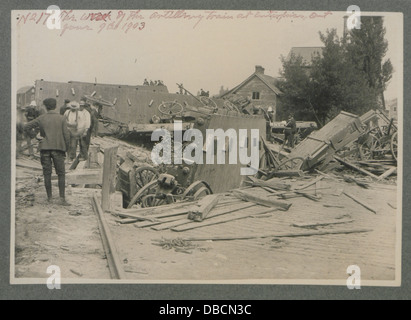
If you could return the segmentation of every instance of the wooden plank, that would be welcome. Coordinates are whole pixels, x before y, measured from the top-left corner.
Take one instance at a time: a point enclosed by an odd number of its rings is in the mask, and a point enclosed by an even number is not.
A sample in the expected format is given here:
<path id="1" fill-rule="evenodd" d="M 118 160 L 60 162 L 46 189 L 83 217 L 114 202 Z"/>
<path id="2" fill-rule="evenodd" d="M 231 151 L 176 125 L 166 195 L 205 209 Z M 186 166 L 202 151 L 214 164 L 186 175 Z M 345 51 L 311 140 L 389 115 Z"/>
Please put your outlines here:
<path id="1" fill-rule="evenodd" d="M 150 215 L 159 213 L 163 212 L 167 210 L 180 208 L 190 206 L 197 203 L 195 201 L 189 202 L 191 201 L 181 201 L 181 202 L 164 205 L 155 207 L 137 208 L 133 208 L 125 209 L 118 211 L 117 212 L 144 215 Z"/>
<path id="2" fill-rule="evenodd" d="M 302 190 L 308 188 L 310 186 L 315 184 L 324 178 L 324 176 L 320 175 L 322 176 L 320 176 L 313 180 L 307 183 L 302 186 L 292 189 L 292 191 L 296 190 L 299 191 L 297 190 Z"/>
<path id="3" fill-rule="evenodd" d="M 354 222 L 354 220 L 334 220 L 336 221 L 323 222 L 312 224 L 314 223 L 303 224 L 299 224 L 297 223 L 295 224 L 290 225 L 294 227 L 305 228 L 311 228 L 315 227 L 332 225 L 343 224 Z"/>
<path id="4" fill-rule="evenodd" d="M 283 233 L 275 234 L 257 235 L 253 235 L 233 237 L 213 237 L 203 238 L 199 237 L 195 238 L 195 237 L 180 239 L 183 241 L 219 241 L 240 240 L 244 240 L 266 238 L 273 238 L 296 237 L 300 237 L 319 236 L 326 235 L 345 234 L 362 233 L 374 231 L 371 229 L 348 229 L 346 230 L 342 230 L 320 231 L 315 232 L 293 233 Z"/>
<path id="5" fill-rule="evenodd" d="M 270 176 L 275 177 L 300 177 L 304 176 L 304 174 L 302 170 L 278 170 L 280 171 L 276 171 L 270 172 Z"/>
<path id="6" fill-rule="evenodd" d="M 155 221 L 155 219 L 159 219 L 160 218 L 176 216 L 188 214 L 189 211 L 195 207 L 183 207 L 173 210 L 165 210 L 164 212 L 156 214 L 148 215 L 141 215 L 133 213 L 128 213 L 123 211 L 119 211 L 117 210 L 111 213 L 113 213 L 121 217 L 129 218 L 133 218 L 143 220 L 149 220 Z"/>
<path id="7" fill-rule="evenodd" d="M 290 190 L 291 186 L 290 185 L 283 182 L 276 178 L 274 178 L 267 180 L 261 180 L 253 177 L 249 177 L 252 182 L 252 185 L 255 187 L 266 187 L 270 188 L 274 190 L 282 190 L 280 191 Z"/>
<path id="8" fill-rule="evenodd" d="M 197 222 L 201 222 L 202 221 L 207 217 L 209 213 L 218 203 L 218 202 L 222 196 L 221 194 L 212 194 L 206 196 L 199 200 L 195 209 L 189 212 L 188 217 L 188 219 L 193 220 Z"/>
<path id="9" fill-rule="evenodd" d="M 272 199 L 264 198 L 247 193 L 243 191 L 237 190 L 233 192 L 233 195 L 244 201 L 253 202 L 257 204 L 266 206 L 267 207 L 279 207 L 283 209 L 284 210 L 288 210 L 291 205 L 290 203 L 283 202 Z"/>
<path id="10" fill-rule="evenodd" d="M 100 169 L 77 169 L 77 170 L 66 173 L 65 178 L 66 176 L 65 181 L 67 185 L 74 184 L 78 185 L 93 184 L 101 184 L 103 180 L 102 170 Z"/>
<path id="11" fill-rule="evenodd" d="M 236 212 L 240 210 L 242 210 L 255 206 L 255 204 L 253 203 L 243 203 L 245 202 L 235 205 L 231 206 L 228 208 L 224 208 L 214 209 L 210 214 L 208 219 L 207 220 L 226 214 Z M 160 226 L 156 227 L 152 227 L 152 229 L 159 231 L 159 230 L 163 230 L 183 225 L 189 224 L 194 226 L 195 225 L 199 223 L 197 222 L 198 221 L 194 222 L 193 221 L 186 218 L 185 219 L 181 219 L 162 224 Z"/>
<path id="12" fill-rule="evenodd" d="M 183 220 L 181 217 L 182 216 L 173 216 L 171 217 L 167 217 L 163 218 L 153 221 L 145 221 L 137 222 L 133 225 L 137 228 L 141 228 L 150 227 L 161 224 L 173 221 L 175 221 L 179 220 L 179 221 Z M 185 220 L 187 219 L 183 219 Z"/>
<path id="13" fill-rule="evenodd" d="M 372 212 L 376 214 L 377 213 L 376 210 L 353 195 L 346 192 L 344 192 L 342 193 L 346 195 L 346 196 L 350 198 L 364 207 Z"/>
<path id="14" fill-rule="evenodd" d="M 375 179 L 378 179 L 378 176 L 375 175 L 353 164 L 340 158 L 339 157 L 334 155 L 334 158 L 338 161 L 350 168 L 358 171 Z"/>
<path id="15" fill-rule="evenodd" d="M 115 181 L 117 160 L 117 156 L 118 146 L 114 146 L 116 147 L 106 148 L 104 151 L 103 177 L 102 182 L 102 208 L 104 212 L 111 209 L 110 195 L 115 192 Z"/>
<path id="16" fill-rule="evenodd" d="M 241 219 L 249 217 L 253 215 L 257 215 L 275 211 L 280 209 L 276 208 L 271 208 L 267 209 L 266 207 L 261 207 L 257 208 L 252 208 L 252 211 L 248 210 L 245 212 L 241 212 L 243 211 L 233 213 L 229 215 L 225 215 L 214 219 L 208 219 L 200 223 L 194 222 L 173 228 L 170 229 L 173 231 L 179 232 L 183 231 L 199 228 L 208 226 L 227 222 Z"/>
<path id="17" fill-rule="evenodd" d="M 385 172 L 379 176 L 377 180 L 380 181 L 388 177 L 395 172 L 396 172 L 397 168 L 396 167 L 392 167 Z"/>

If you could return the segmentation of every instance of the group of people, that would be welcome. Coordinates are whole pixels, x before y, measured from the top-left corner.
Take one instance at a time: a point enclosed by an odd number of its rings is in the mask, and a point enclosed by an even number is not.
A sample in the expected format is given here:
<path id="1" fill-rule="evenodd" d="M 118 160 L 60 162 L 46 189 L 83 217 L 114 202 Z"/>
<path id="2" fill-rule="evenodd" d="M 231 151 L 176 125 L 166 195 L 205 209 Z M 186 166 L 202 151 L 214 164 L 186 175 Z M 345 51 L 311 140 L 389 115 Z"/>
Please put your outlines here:
<path id="1" fill-rule="evenodd" d="M 88 156 L 88 151 L 91 140 L 91 136 L 97 136 L 98 128 L 98 123 L 99 113 L 101 109 L 101 105 L 95 101 L 92 105 L 88 104 L 86 98 L 81 98 L 80 102 L 65 100 L 64 104 L 60 109 L 60 113 L 66 121 L 68 129 L 70 133 L 70 141 L 67 153 L 69 162 L 76 160 L 77 150 L 78 145 L 80 150 L 78 156 L 80 161 L 87 160 Z"/>
<path id="2" fill-rule="evenodd" d="M 43 170 L 44 182 L 48 201 L 52 202 L 52 186 L 51 182 L 52 168 L 54 166 L 58 178 L 59 196 L 60 196 L 59 203 L 65 206 L 70 204 L 66 201 L 65 194 L 65 176 L 66 152 L 70 161 L 73 161 L 76 157 L 78 143 L 80 146 L 79 161 L 88 159 L 88 150 L 92 135 L 97 135 L 98 129 L 98 116 L 102 106 L 98 103 L 94 103 L 90 106 L 87 102 L 86 98 L 82 98 L 79 102 L 66 100 L 58 113 L 56 110 L 57 101 L 53 98 L 48 98 L 42 101 L 47 111 L 47 112 L 26 123 L 23 127 L 24 132 L 30 137 L 31 132 L 38 132 L 41 137 L 39 143 L 40 159 Z"/>
<path id="3" fill-rule="evenodd" d="M 153 82 L 152 80 L 148 81 L 147 79 L 144 79 L 143 85 L 148 86 L 164 86 L 164 84 L 162 80 L 156 80 Z"/>

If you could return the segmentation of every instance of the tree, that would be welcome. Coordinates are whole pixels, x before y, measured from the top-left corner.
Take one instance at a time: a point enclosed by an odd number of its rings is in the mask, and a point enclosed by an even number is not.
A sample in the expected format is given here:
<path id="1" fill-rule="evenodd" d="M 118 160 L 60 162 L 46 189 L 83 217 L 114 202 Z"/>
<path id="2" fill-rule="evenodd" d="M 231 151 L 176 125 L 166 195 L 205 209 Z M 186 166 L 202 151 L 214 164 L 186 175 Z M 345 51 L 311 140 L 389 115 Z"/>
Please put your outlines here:
<path id="1" fill-rule="evenodd" d="M 321 55 L 314 56 L 310 64 L 304 63 L 301 57 L 291 56 L 290 60 L 282 57 L 283 68 L 280 72 L 282 79 L 279 83 L 279 87 L 283 94 L 280 100 L 279 113 L 284 117 L 285 113 L 292 110 L 298 120 L 314 120 L 321 126 L 333 118 L 342 111 L 346 111 L 360 115 L 372 109 L 383 106 L 383 93 L 388 82 L 391 78 L 393 70 L 390 60 L 381 63 L 387 49 L 387 43 L 384 39 L 385 30 L 382 26 L 382 19 L 372 20 L 362 23 L 362 29 L 353 32 L 350 38 L 339 38 L 335 29 L 327 30 L 325 34 L 319 32 L 320 38 L 324 45 Z"/>
<path id="2" fill-rule="evenodd" d="M 389 59 L 382 61 L 388 49 L 388 42 L 384 38 L 386 31 L 383 25 L 383 17 L 379 16 L 366 16 L 361 18 L 361 28 L 352 30 L 348 35 L 346 46 L 349 59 L 355 66 L 358 71 L 362 73 L 367 80 L 368 85 L 372 88 L 376 90 L 379 97 L 379 106 L 385 110 L 384 92 L 389 81 L 392 77 L 393 67 Z"/>

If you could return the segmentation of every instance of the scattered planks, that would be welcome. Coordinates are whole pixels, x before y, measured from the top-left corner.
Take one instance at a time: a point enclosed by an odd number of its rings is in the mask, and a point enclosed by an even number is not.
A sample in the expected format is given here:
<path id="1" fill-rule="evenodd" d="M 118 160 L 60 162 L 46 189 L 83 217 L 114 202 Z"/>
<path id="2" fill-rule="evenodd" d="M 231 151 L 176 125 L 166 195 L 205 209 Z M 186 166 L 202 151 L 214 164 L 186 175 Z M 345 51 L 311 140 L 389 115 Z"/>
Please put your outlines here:
<path id="1" fill-rule="evenodd" d="M 212 222 L 218 221 L 213 218 L 220 216 L 230 213 L 235 213 L 248 208 L 256 206 L 254 203 L 246 203 L 242 202 L 226 207 L 217 208 L 212 211 L 208 217 L 206 222 L 198 223 L 193 221 L 186 218 L 168 222 L 157 225 L 151 228 L 158 231 L 172 228 L 176 228 L 184 225 L 183 229 L 187 230 L 201 227 L 209 225 L 208 223 L 212 220 Z M 216 223 L 210 223 L 212 224 L 223 223 L 221 222 L 232 221 L 225 219 L 219 221 Z M 232 215 L 228 215 L 228 219 L 232 219 Z"/>
<path id="2" fill-rule="evenodd" d="M 194 229 L 212 225 L 214 225 L 236 220 L 243 219 L 251 216 L 264 214 L 278 210 L 278 208 L 268 208 L 260 206 L 253 205 L 248 210 L 233 212 L 229 215 L 225 215 L 204 221 L 201 223 L 193 222 L 175 227 L 170 229 L 173 231 L 179 232 Z"/>
<path id="3" fill-rule="evenodd" d="M 339 162 L 350 168 L 358 171 L 375 179 L 378 179 L 378 176 L 375 175 L 370 172 L 355 165 L 347 161 L 342 159 L 339 157 L 335 155 L 334 154 L 334 158 Z"/>
<path id="4" fill-rule="evenodd" d="M 234 237 L 219 237 L 199 238 L 201 237 L 195 238 L 196 237 L 181 239 L 187 241 L 218 241 L 241 240 L 257 239 L 264 238 L 274 238 L 297 237 L 302 237 L 317 236 L 337 234 L 343 234 L 362 233 L 374 231 L 371 229 L 347 229 L 349 230 L 344 230 L 322 231 L 313 232 L 295 233 L 272 234 L 262 235 L 254 235 Z"/>

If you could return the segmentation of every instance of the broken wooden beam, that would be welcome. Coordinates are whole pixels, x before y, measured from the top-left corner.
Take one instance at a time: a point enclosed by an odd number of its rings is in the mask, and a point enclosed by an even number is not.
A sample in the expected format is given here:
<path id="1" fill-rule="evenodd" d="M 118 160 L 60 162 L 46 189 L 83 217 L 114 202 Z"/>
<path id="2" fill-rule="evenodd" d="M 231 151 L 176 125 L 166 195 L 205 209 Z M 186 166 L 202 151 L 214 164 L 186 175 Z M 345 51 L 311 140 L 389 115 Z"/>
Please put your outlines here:
<path id="1" fill-rule="evenodd" d="M 349 193 L 345 192 L 342 193 L 346 195 L 346 196 L 350 198 L 364 207 L 370 211 L 376 214 L 377 212 L 376 210 L 369 205 L 365 203 L 353 195 Z"/>
<path id="2" fill-rule="evenodd" d="M 339 157 L 335 155 L 334 154 L 334 158 L 339 162 L 350 168 L 358 171 L 375 179 L 378 179 L 378 176 L 375 175 L 370 172 L 355 165 L 347 161 L 342 159 Z"/>
<path id="3" fill-rule="evenodd" d="M 265 198 L 247 193 L 243 191 L 237 190 L 233 192 L 233 195 L 240 199 L 244 201 L 253 202 L 257 204 L 262 205 L 268 207 L 279 207 L 284 210 L 288 210 L 292 203 L 288 203 L 279 201 L 272 199 Z"/>
<path id="4" fill-rule="evenodd" d="M 299 237 L 319 236 L 326 235 L 345 234 L 362 233 L 374 231 L 371 229 L 349 229 L 347 230 L 320 231 L 315 232 L 293 233 L 274 234 L 260 235 L 255 235 L 232 237 L 210 237 L 206 238 L 202 237 L 195 238 L 195 237 L 181 239 L 184 241 L 221 241 L 240 240 L 244 240 L 266 238 L 276 238 Z"/>
<path id="5" fill-rule="evenodd" d="M 222 196 L 221 194 L 212 194 L 204 197 L 198 201 L 197 205 L 194 210 L 190 211 L 188 215 L 188 219 L 198 222 L 200 222 L 204 220 L 212 209 L 217 205 L 219 201 Z"/>
<path id="6" fill-rule="evenodd" d="M 118 146 L 114 146 L 116 147 L 106 148 L 104 151 L 103 177 L 102 180 L 102 193 L 101 197 L 102 199 L 102 207 L 103 211 L 110 210 L 111 206 L 111 194 L 115 192 L 115 184 L 117 160 L 117 156 Z"/>

